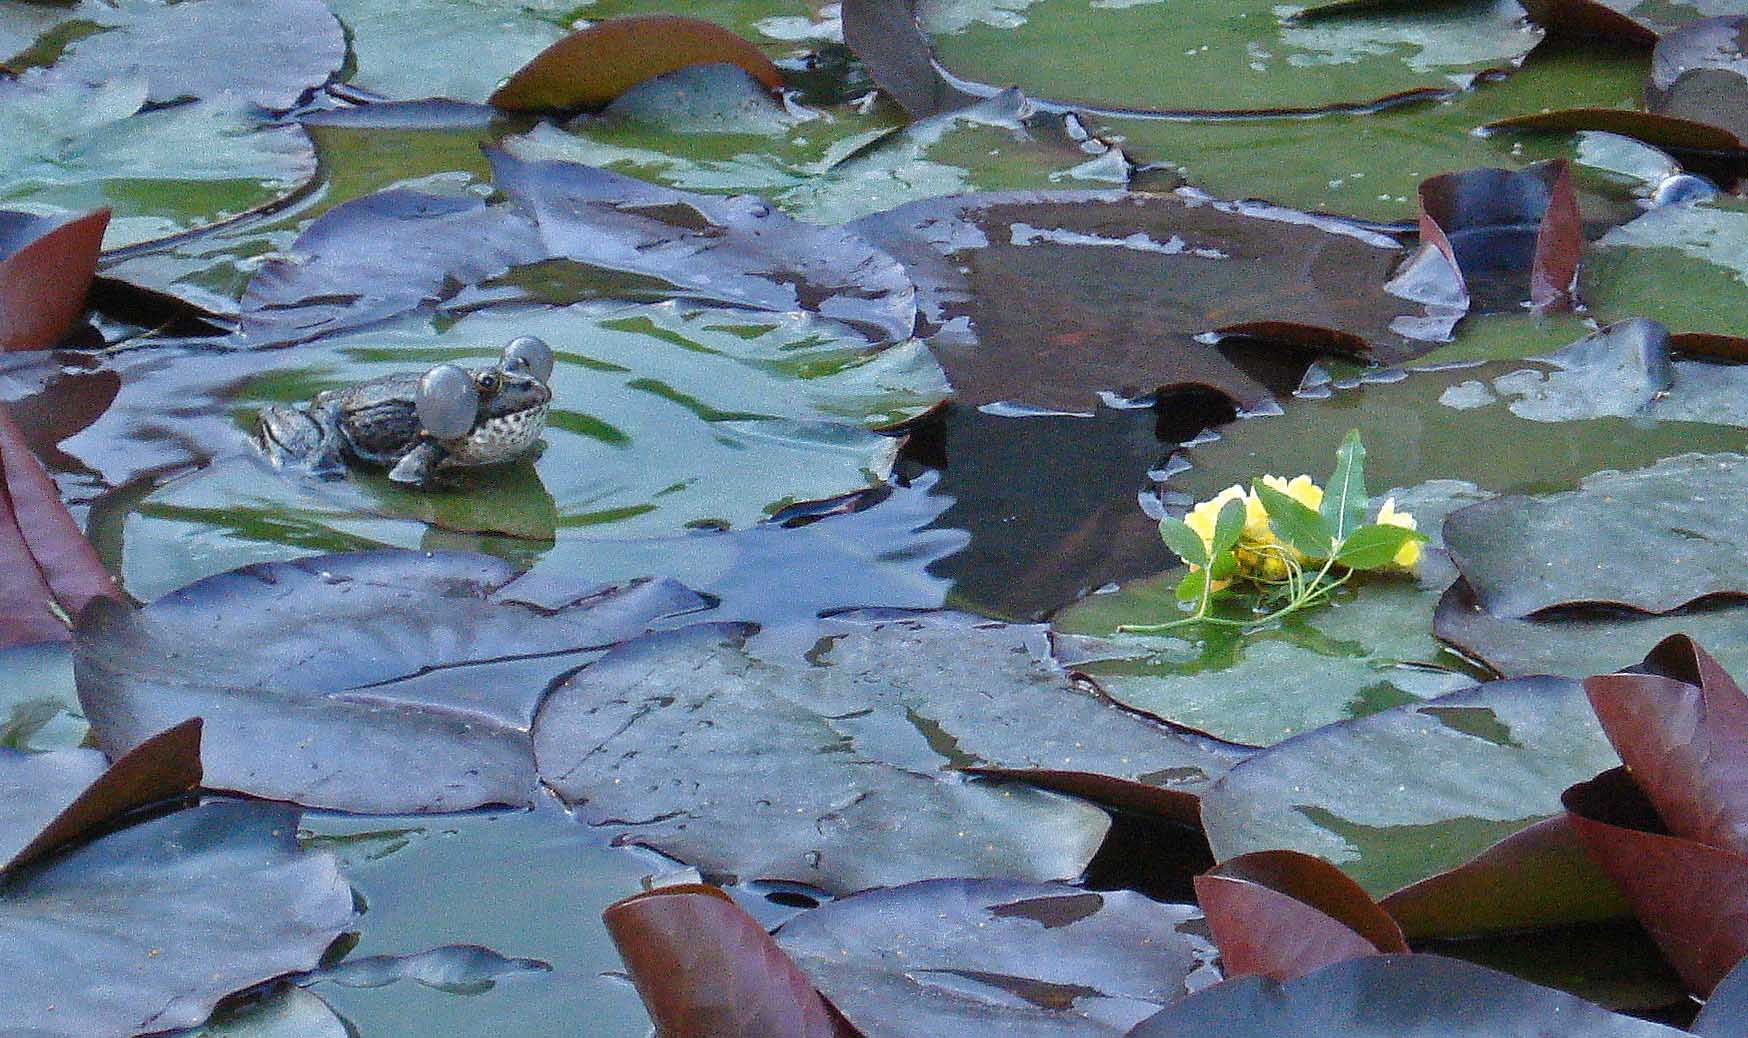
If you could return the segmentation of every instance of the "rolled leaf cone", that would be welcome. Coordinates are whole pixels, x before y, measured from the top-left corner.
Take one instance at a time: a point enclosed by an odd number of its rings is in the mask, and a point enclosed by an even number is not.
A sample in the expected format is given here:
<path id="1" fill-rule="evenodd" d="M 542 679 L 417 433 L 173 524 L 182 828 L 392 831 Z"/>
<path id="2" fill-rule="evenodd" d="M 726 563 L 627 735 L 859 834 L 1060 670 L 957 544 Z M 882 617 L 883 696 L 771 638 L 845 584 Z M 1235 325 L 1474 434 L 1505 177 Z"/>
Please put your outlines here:
<path id="1" fill-rule="evenodd" d="M 1228 860 L 1194 880 L 1196 894 L 1220 951 L 1226 977 L 1260 975 L 1284 982 L 1332 964 L 1371 955 L 1409 951 L 1400 927 L 1356 883 L 1331 864 L 1313 856 L 1289 850 L 1251 852 Z"/>
<path id="2" fill-rule="evenodd" d="M 699 883 L 655 889 L 617 901 L 603 912 L 603 919 L 661 1038 L 855 1038 L 857 1032 L 838 1015 L 762 927 L 717 888 Z"/>
<path id="3" fill-rule="evenodd" d="M 1424 180 L 1418 190 L 1421 245 L 1439 252 L 1465 285 L 1480 271 L 1496 265 L 1511 266 L 1515 261 L 1519 237 L 1527 226 L 1536 226 L 1526 295 L 1537 310 L 1569 308 L 1583 244 L 1582 227 L 1566 160 L 1551 160 L 1516 171 L 1487 168 L 1442 174 Z"/>

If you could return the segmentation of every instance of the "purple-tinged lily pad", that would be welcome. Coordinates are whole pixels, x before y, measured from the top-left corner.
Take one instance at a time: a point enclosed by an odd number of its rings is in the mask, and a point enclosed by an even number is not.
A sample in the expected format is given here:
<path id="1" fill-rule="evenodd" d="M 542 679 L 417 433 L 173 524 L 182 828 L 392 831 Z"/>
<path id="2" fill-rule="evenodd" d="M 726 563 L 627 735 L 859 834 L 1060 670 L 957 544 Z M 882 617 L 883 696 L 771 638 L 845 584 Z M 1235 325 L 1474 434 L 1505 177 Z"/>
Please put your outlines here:
<path id="1" fill-rule="evenodd" d="M 1455 288 L 1471 303 L 1517 306 L 1527 299 L 1539 310 L 1569 308 L 1584 243 L 1579 213 L 1567 162 L 1555 160 L 1517 171 L 1489 168 L 1443 174 L 1423 181 L 1419 189 L 1421 250 L 1434 249 L 1455 273 Z M 1494 280 L 1510 284 L 1503 292 L 1492 284 Z"/>
<path id="2" fill-rule="evenodd" d="M 1686 1033 L 1660 1024 L 1610 1012 L 1567 993 L 1541 987 L 1490 969 L 1434 955 L 1387 955 L 1348 960 L 1285 983 L 1258 977 L 1227 981 L 1174 1004 L 1130 1031 L 1129 1038 L 1274 1038 L 1289 1034 L 1299 1038 L 1398 1038 L 1410 1034 L 1441 1038 L 1500 1038 L 1535 1035 L 1539 1038 L 1680 1038 Z"/>
<path id="3" fill-rule="evenodd" d="M 1447 333 L 1455 313 L 1390 295 L 1384 287 L 1403 254 L 1394 239 L 1324 218 L 1258 204 L 1221 202 L 1195 195 L 1164 196 L 1106 192 L 972 194 L 919 202 L 862 219 L 851 225 L 904 262 L 918 286 L 918 309 L 936 335 L 934 345 L 966 405 L 1006 404 L 1064 412 L 1089 412 L 1104 393 L 1134 399 L 1175 387 L 1211 387 L 1247 407 L 1269 399 L 1272 384 L 1293 384 L 1315 352 L 1337 352 L 1396 362 L 1426 351 Z M 1279 349 L 1241 351 L 1202 341 L 1209 333 L 1262 340 Z"/>
<path id="4" fill-rule="evenodd" d="M 106 208 L 83 214 L 53 217 L 0 211 L 0 351 L 44 349 L 56 345 L 82 314 L 110 213 Z"/>
<path id="5" fill-rule="evenodd" d="M 917 0 L 847 0 L 841 5 L 844 41 L 867 68 L 876 83 L 915 119 L 926 118 L 976 103 L 980 98 L 955 86 L 936 68 L 929 39 L 916 22 Z"/>
<path id="6" fill-rule="evenodd" d="M 1062 797 L 964 778 L 957 771 L 987 767 L 1101 774 L 1189 793 L 1203 788 L 1238 756 L 1139 718 L 1077 687 L 1041 657 L 1042 628 L 1003 625 L 951 614 L 875 615 L 828 624 L 816 647 L 804 656 L 750 653 L 744 626 L 707 625 L 650 636 L 620 647 L 554 690 L 535 723 L 535 748 L 541 775 L 588 823 L 721 875 L 802 882 L 835 892 L 955 875 L 997 875 L 1049 879 L 1076 876 L 1106 832 L 1104 813 Z"/>
<path id="7" fill-rule="evenodd" d="M 1255 851 L 1228 860 L 1194 879 L 1195 892 L 1220 951 L 1222 969 L 1229 978 L 1251 975 L 1290 980 L 1336 962 L 1378 954 L 1403 953 L 1409 950 L 1401 929 L 1354 881 L 1324 860 L 1292 850 Z"/>
<path id="8" fill-rule="evenodd" d="M 1201 931 L 1200 913 L 1190 906 L 1161 904 L 1131 891 L 1092 892 L 1064 885 L 992 880 L 940 879 L 862 893 L 815 908 L 786 923 L 776 934 L 777 942 L 865 1038 L 969 1038 L 996 1034 L 1043 1038 L 1114 1038 L 1161 1007 L 1218 979 L 1212 946 Z"/>
<path id="9" fill-rule="evenodd" d="M 220 998 L 281 975 L 312 969 L 332 940 L 355 922 L 352 893 L 330 854 L 301 852 L 296 841 L 298 811 L 285 805 L 219 800 L 134 825 L 13 873 L 0 893 L 0 1030 L 50 1038 L 116 1038 L 193 1026 L 206 1018 Z"/>
<path id="10" fill-rule="evenodd" d="M 99 745 L 116 755 L 168 724 L 196 715 L 205 718 L 205 786 L 321 807 L 372 813 L 454 811 L 492 803 L 527 804 L 536 787 L 527 731 L 548 684 L 599 656 L 605 647 L 641 633 L 653 619 L 701 607 L 699 597 L 668 581 L 606 587 L 550 611 L 507 600 L 496 594 L 516 573 L 499 560 L 467 554 L 382 551 L 253 566 L 202 580 L 137 611 L 110 602 L 85 612 L 76 636 L 76 673 L 81 699 Z"/>
<path id="11" fill-rule="evenodd" d="M 1582 481 L 1578 490 L 1534 498 L 1512 495 L 1477 504 L 1449 516 L 1443 529 L 1447 548 L 1481 606 L 1496 618 L 1519 619 L 1555 606 L 1618 605 L 1653 613 L 1663 613 L 1714 594 L 1748 595 L 1743 544 L 1748 543 L 1748 520 L 1738 505 L 1748 487 L 1748 456 L 1687 454 L 1632 472 L 1600 472 Z"/>

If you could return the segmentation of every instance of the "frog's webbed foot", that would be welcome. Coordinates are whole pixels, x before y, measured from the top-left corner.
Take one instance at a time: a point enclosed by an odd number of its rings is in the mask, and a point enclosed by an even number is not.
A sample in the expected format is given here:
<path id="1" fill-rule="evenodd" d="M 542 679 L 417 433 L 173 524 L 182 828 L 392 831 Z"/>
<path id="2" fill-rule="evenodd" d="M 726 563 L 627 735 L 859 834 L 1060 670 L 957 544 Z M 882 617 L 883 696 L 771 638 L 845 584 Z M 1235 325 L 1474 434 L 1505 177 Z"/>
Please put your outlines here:
<path id="1" fill-rule="evenodd" d="M 434 485 L 437 468 L 447 452 L 434 440 L 424 439 L 412 448 L 389 472 L 389 479 L 395 483 L 420 486 L 428 488 Z"/>
<path id="2" fill-rule="evenodd" d="M 313 474 L 326 477 L 337 475 L 344 469 L 337 429 L 330 424 L 324 424 L 303 409 L 280 405 L 270 405 L 262 410 L 258 418 L 255 442 L 267 459 L 276 467 L 296 466 L 305 468 Z"/>

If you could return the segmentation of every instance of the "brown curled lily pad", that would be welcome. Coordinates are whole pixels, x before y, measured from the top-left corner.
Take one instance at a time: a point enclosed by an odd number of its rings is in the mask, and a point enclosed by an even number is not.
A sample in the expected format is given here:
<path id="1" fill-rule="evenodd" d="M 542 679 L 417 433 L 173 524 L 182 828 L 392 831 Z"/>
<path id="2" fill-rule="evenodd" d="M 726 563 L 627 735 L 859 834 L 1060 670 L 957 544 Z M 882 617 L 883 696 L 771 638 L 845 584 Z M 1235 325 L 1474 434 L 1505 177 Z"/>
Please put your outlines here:
<path id="1" fill-rule="evenodd" d="M 106 208 L 64 217 L 43 217 L 22 213 L 0 212 L 0 351 L 41 349 L 53 346 L 65 336 L 82 313 L 110 215 Z"/>
<path id="2" fill-rule="evenodd" d="M 1455 314 L 1389 294 L 1384 286 L 1403 254 L 1394 239 L 1334 221 L 1254 203 L 1227 203 L 1192 195 L 1166 196 L 1106 192 L 974 194 L 919 202 L 859 220 L 852 227 L 901 260 L 918 286 L 918 304 L 938 354 L 966 405 L 1006 404 L 1064 412 L 1090 412 L 1104 394 L 1133 399 L 1176 387 L 1210 387 L 1249 407 L 1293 386 L 1313 354 L 1332 351 L 1393 362 L 1423 353 L 1447 333 Z M 1261 349 L 1204 341 L 1220 335 L 1266 341 Z"/>
<path id="3" fill-rule="evenodd" d="M 0 998 L 9 1024 L 19 1020 L 44 1038 L 118 1038 L 190 1027 L 204 1020 L 221 998 L 279 976 L 314 968 L 331 941 L 355 922 L 352 893 L 330 854 L 300 851 L 296 840 L 298 811 L 286 805 L 217 800 L 130 826 L 11 873 L 0 893 Z"/>
<path id="4" fill-rule="evenodd" d="M 4 409 L 0 407 L 0 645 L 67 639 L 68 629 L 63 617 L 74 616 L 95 598 L 119 596 L 119 590 L 61 500 L 58 489 L 35 457 Z"/>
<path id="5" fill-rule="evenodd" d="M 1186 791 L 1198 790 L 1227 767 L 1233 756 L 1132 715 L 1076 687 L 1041 656 L 1043 630 L 947 614 L 884 618 L 877 615 L 827 625 L 811 652 L 755 653 L 743 625 L 706 625 L 639 638 L 583 669 L 546 699 L 535 726 L 535 749 L 542 778 L 586 821 L 623 841 L 647 845 L 719 875 L 800 882 L 836 892 L 956 875 L 996 874 L 1049 880 L 1077 875 L 1106 833 L 1104 812 L 1065 798 L 958 774 L 976 768 L 1100 773 Z"/>
<path id="6" fill-rule="evenodd" d="M 1744 579 L 1743 544 L 1748 542 L 1748 520 L 1737 505 L 1748 488 L 1748 456 L 1687 454 L 1632 472 L 1600 472 L 1584 480 L 1578 490 L 1536 498 L 1512 495 L 1473 505 L 1448 517 L 1444 530 L 1447 549 L 1483 608 L 1497 618 L 1521 618 L 1552 607 L 1579 604 L 1620 605 L 1651 613 L 1666 612 L 1713 594 L 1748 594 Z"/>
<path id="7" fill-rule="evenodd" d="M 527 804 L 536 788 L 527 730 L 548 684 L 600 655 L 606 646 L 641 633 L 655 618 L 700 607 L 699 597 L 667 581 L 602 587 L 549 611 L 505 599 L 499 592 L 517 573 L 500 560 L 470 554 L 381 551 L 258 565 L 207 578 L 138 610 L 107 602 L 84 613 L 76 635 L 75 671 L 81 701 L 100 747 L 117 755 L 164 726 L 193 715 L 205 718 L 204 762 L 207 787 L 335 809 L 374 813 L 455 811 L 492 803 Z"/>
<path id="8" fill-rule="evenodd" d="M 200 719 L 194 718 L 150 738 L 110 765 L 95 750 L 71 749 L 35 755 L 0 747 L 0 826 L 0 875 L 12 872 L 92 834 L 134 810 L 189 793 L 200 784 Z"/>
<path id="9" fill-rule="evenodd" d="M 493 92 L 488 103 L 512 111 L 559 111 L 602 108 L 637 84 L 663 74 L 696 65 L 722 63 L 737 65 L 773 91 L 783 84 L 781 73 L 754 45 L 732 32 L 705 20 L 677 15 L 642 15 L 611 18 L 595 23 L 550 45 Z"/>
<path id="10" fill-rule="evenodd" d="M 659 1034 L 680 1038 L 853 1038 L 858 1032 L 848 1026 L 758 922 L 714 886 L 689 884 L 657 888 L 613 903 L 603 913 L 604 921 Z"/>
<path id="11" fill-rule="evenodd" d="M 865 1038 L 904 1038 L 924 1034 L 945 1038 L 1009 1034 L 1040 1038 L 1112 1038 L 1161 1007 L 1216 980 L 1214 950 L 1200 930 L 1200 916 L 1193 907 L 1158 903 L 1130 891 L 1093 892 L 1060 884 L 1021 883 L 1008 880 L 940 879 L 857 894 L 808 911 L 777 930 L 776 941 Z"/>
<path id="12" fill-rule="evenodd" d="M 1484 1038 L 1533 1034 L 1541 1038 L 1677 1038 L 1686 1033 L 1667 1026 L 1611 1012 L 1566 993 L 1538 986 L 1494 970 L 1434 955 L 1385 955 L 1342 962 L 1285 983 L 1254 976 L 1225 982 L 1174 1004 L 1130 1031 L 1128 1038 L 1268 1038 L 1288 1034 L 1301 1038 L 1395 1038 L 1407 1034 L 1460 1038 Z"/>
<path id="13" fill-rule="evenodd" d="M 1290 850 L 1251 852 L 1228 860 L 1194 879 L 1196 894 L 1220 951 L 1223 970 L 1228 978 L 1255 975 L 1288 981 L 1337 962 L 1377 954 L 1404 953 L 1409 950 L 1401 929 L 1354 881 L 1322 859 Z"/>
<path id="14" fill-rule="evenodd" d="M 1491 309 L 1529 300 L 1538 311 L 1570 307 L 1584 240 L 1568 163 L 1556 159 L 1520 170 L 1482 169 L 1444 174 L 1424 180 L 1419 188 L 1421 248 L 1435 250 L 1456 273 L 1457 289 L 1472 302 Z M 1527 285 L 1518 279 L 1527 275 Z"/>

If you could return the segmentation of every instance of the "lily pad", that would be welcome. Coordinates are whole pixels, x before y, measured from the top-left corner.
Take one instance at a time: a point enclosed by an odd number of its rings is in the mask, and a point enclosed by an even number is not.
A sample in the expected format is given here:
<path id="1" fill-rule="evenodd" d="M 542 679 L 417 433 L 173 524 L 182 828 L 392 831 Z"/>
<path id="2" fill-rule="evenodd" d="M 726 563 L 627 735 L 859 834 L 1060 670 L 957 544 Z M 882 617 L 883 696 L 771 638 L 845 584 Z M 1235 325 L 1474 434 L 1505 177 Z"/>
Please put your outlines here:
<path id="1" fill-rule="evenodd" d="M 934 0 L 918 9 L 923 27 L 931 33 L 936 57 L 955 75 L 983 83 L 1020 86 L 1029 93 L 1084 107 L 1112 109 L 1230 111 L 1307 110 L 1345 103 L 1362 103 L 1408 92 L 1449 91 L 1484 71 L 1515 65 L 1542 39 L 1541 31 L 1528 23 L 1517 3 L 1491 2 L 1310 21 L 1295 20 L 1296 10 L 1256 0 L 1240 4 L 1195 4 L 1185 11 L 1150 3 L 1089 6 L 1081 0 L 1043 0 L 1007 4 L 1002 18 L 977 18 L 989 5 L 972 0 Z"/>
<path id="2" fill-rule="evenodd" d="M 83 746 L 88 727 L 79 711 L 73 678 L 70 646 L 65 642 L 39 642 L 0 650 L 0 706 L 0 746 L 39 753 Z"/>
<path id="3" fill-rule="evenodd" d="M 1516 172 L 1492 168 L 1469 170 L 1428 178 L 1419 188 L 1422 259 L 1429 248 L 1437 251 L 1455 277 L 1466 304 L 1495 309 L 1529 300 L 1537 310 L 1570 308 L 1584 242 L 1580 217 L 1567 162 L 1556 160 Z M 1512 287 L 1491 301 L 1493 280 L 1507 281 Z M 1527 283 L 1518 280 L 1527 273 Z"/>
<path id="4" fill-rule="evenodd" d="M 536 791 L 527 735 L 534 711 L 549 682 L 599 656 L 606 646 L 641 632 L 654 618 L 699 608 L 698 597 L 669 582 L 609 588 L 550 613 L 496 597 L 515 572 L 498 560 L 456 553 L 375 552 L 250 567 L 204 580 L 136 611 L 110 603 L 86 611 L 77 635 L 76 673 L 83 705 L 99 745 L 117 754 L 170 723 L 195 715 L 206 719 L 205 785 L 315 806 L 370 812 L 463 810 L 489 803 L 526 804 Z"/>
<path id="5" fill-rule="evenodd" d="M 316 174 L 315 157 L 307 135 L 295 125 L 263 125 L 242 101 L 231 95 L 150 108 L 145 78 L 115 78 L 95 87 L 68 76 L 37 72 L 0 82 L 0 136 L 17 143 L 0 160 L 0 204 L 41 213 L 109 207 L 114 213 L 103 244 L 114 249 L 203 227 L 279 201 L 306 185 Z"/>
<path id="6" fill-rule="evenodd" d="M 1741 485 L 1748 482 L 1748 456 L 1687 454 L 1632 472 L 1601 472 L 1582 481 L 1578 490 L 1539 498 L 1510 496 L 1472 506 L 1446 520 L 1445 534 L 1448 550 L 1482 607 L 1498 618 L 1520 618 L 1554 606 L 1580 604 L 1620 605 L 1659 614 L 1716 593 L 1748 594 L 1742 579 L 1742 532 L 1734 501 Z"/>
<path id="7" fill-rule="evenodd" d="M 20 213 L 0 212 L 0 351 L 40 349 L 58 344 L 81 315 L 105 229 L 111 216 L 107 209 L 69 217 L 34 217 Z"/>
<path id="8" fill-rule="evenodd" d="M 1197 340 L 1199 334 L 1223 332 L 1393 360 L 1428 350 L 1415 319 L 1427 316 L 1421 305 L 1386 294 L 1384 284 L 1402 252 L 1390 237 L 1267 206 L 1220 202 L 1198 196 L 1164 197 L 1111 191 L 973 195 L 916 203 L 863 219 L 853 226 L 903 260 L 919 287 L 919 308 L 931 326 L 950 330 L 934 343 L 964 402 L 972 406 L 1002 403 L 1062 412 L 1087 412 L 1104 392 L 1130 398 L 1150 396 L 1163 388 L 1207 385 L 1250 407 L 1270 396 L 1242 359 Z M 1287 367 L 1299 356 L 1263 358 L 1259 365 Z"/>
<path id="9" fill-rule="evenodd" d="M 1748 336 L 1748 201 L 1721 198 L 1692 204 L 1661 207 L 1607 233 L 1592 246 L 1583 271 L 1581 292 L 1603 320 L 1637 314 L 1661 321 L 1677 332 Z"/>
<path id="10" fill-rule="evenodd" d="M 716 624 L 648 637 L 619 648 L 554 691 L 536 724 L 536 751 L 542 776 L 587 822 L 716 872 L 751 879 L 790 879 L 835 892 L 951 875 L 1001 874 L 1039 878 L 1077 875 L 1105 832 L 1103 815 L 1070 800 L 962 779 L 952 769 L 981 766 L 1094 772 L 1190 791 L 1203 786 L 1235 758 L 1098 701 L 1043 665 L 1026 647 L 1039 629 L 983 625 L 949 614 L 940 619 L 878 622 L 831 631 L 806 658 L 756 659 L 744 649 L 745 629 Z"/>
<path id="11" fill-rule="evenodd" d="M 106 1038 L 177 1029 L 201 1023 L 222 997 L 281 975 L 314 967 L 329 943 L 355 921 L 351 892 L 330 855 L 300 852 L 295 839 L 298 811 L 288 806 L 220 800 L 134 825 L 13 875 L 0 898 L 0 993 L 9 1023 L 23 1024 L 32 1035 Z"/>
<path id="12" fill-rule="evenodd" d="M 1171 1038 L 1194 1034 L 1207 1038 L 1256 1038 L 1289 1033 L 1306 1038 L 1383 1038 L 1410 1033 L 1468 1038 L 1526 1034 L 1559 1038 L 1677 1038 L 1686 1032 L 1634 1017 L 1618 1015 L 1566 993 L 1540 987 L 1490 969 L 1434 955 L 1386 955 L 1341 962 L 1285 984 L 1263 978 L 1245 978 L 1220 984 L 1163 1010 L 1130 1032 L 1130 1038 Z"/>
<path id="13" fill-rule="evenodd" d="M 1567 785 L 1614 765 L 1616 759 L 1576 681 L 1539 677 L 1495 682 L 1318 729 L 1279 744 L 1237 765 L 1203 797 L 1203 821 L 1217 858 L 1222 860 L 1255 850 L 1297 849 L 1333 862 L 1376 898 L 1461 863 L 1502 838 L 1558 811 L 1559 794 Z"/>
<path id="14" fill-rule="evenodd" d="M 1217 980 L 1213 947 L 1201 931 L 1200 913 L 1190 906 L 1161 904 L 1129 891 L 1092 892 L 1064 885 L 992 880 L 940 879 L 863 893 L 815 908 L 785 924 L 775 935 L 778 943 L 865 1038 L 901 1038 L 921 1034 L 952 1038 L 1000 1033 L 1040 1038 L 1090 1038 L 1119 1035 L 1164 1005 Z"/>
<path id="15" fill-rule="evenodd" d="M 1059 657 L 1125 706 L 1238 743 L 1266 746 L 1330 723 L 1366 715 L 1468 687 L 1474 681 L 1461 662 L 1442 652 L 1428 630 L 1433 604 L 1455 573 L 1439 552 L 1429 551 L 1420 564 L 1419 578 L 1384 578 L 1341 591 L 1329 606 L 1306 611 L 1254 634 L 1224 627 L 1187 630 L 1174 636 L 1118 633 L 1119 625 L 1160 623 L 1180 614 L 1174 588 L 1184 573 L 1180 567 L 1083 600 L 1058 614 L 1053 624 Z M 1445 513 L 1483 497 L 1469 484 L 1443 480 L 1397 495 L 1397 506 L 1414 515 L 1422 528 L 1436 533 Z"/>
<path id="16" fill-rule="evenodd" d="M 1735 13 L 1737 4 L 1730 0 L 1571 0 L 1532 0 L 1524 5 L 1529 17 L 1553 33 L 1614 39 L 1645 46 L 1652 46 L 1661 34 L 1706 17 Z"/>
<path id="17" fill-rule="evenodd" d="M 567 34 L 573 5 L 556 0 L 508 3 L 501 0 L 424 0 L 387 4 L 372 0 L 335 0 L 329 5 L 347 29 L 351 60 L 346 86 L 367 96 L 403 100 L 440 97 L 461 101 L 484 102 L 500 81 Z"/>
<path id="18" fill-rule="evenodd" d="M 975 103 L 975 96 L 951 84 L 936 66 L 930 41 L 916 21 L 917 4 L 906 0 L 846 0 L 842 5 L 843 40 L 869 70 L 874 81 L 916 120 L 943 114 Z"/>

